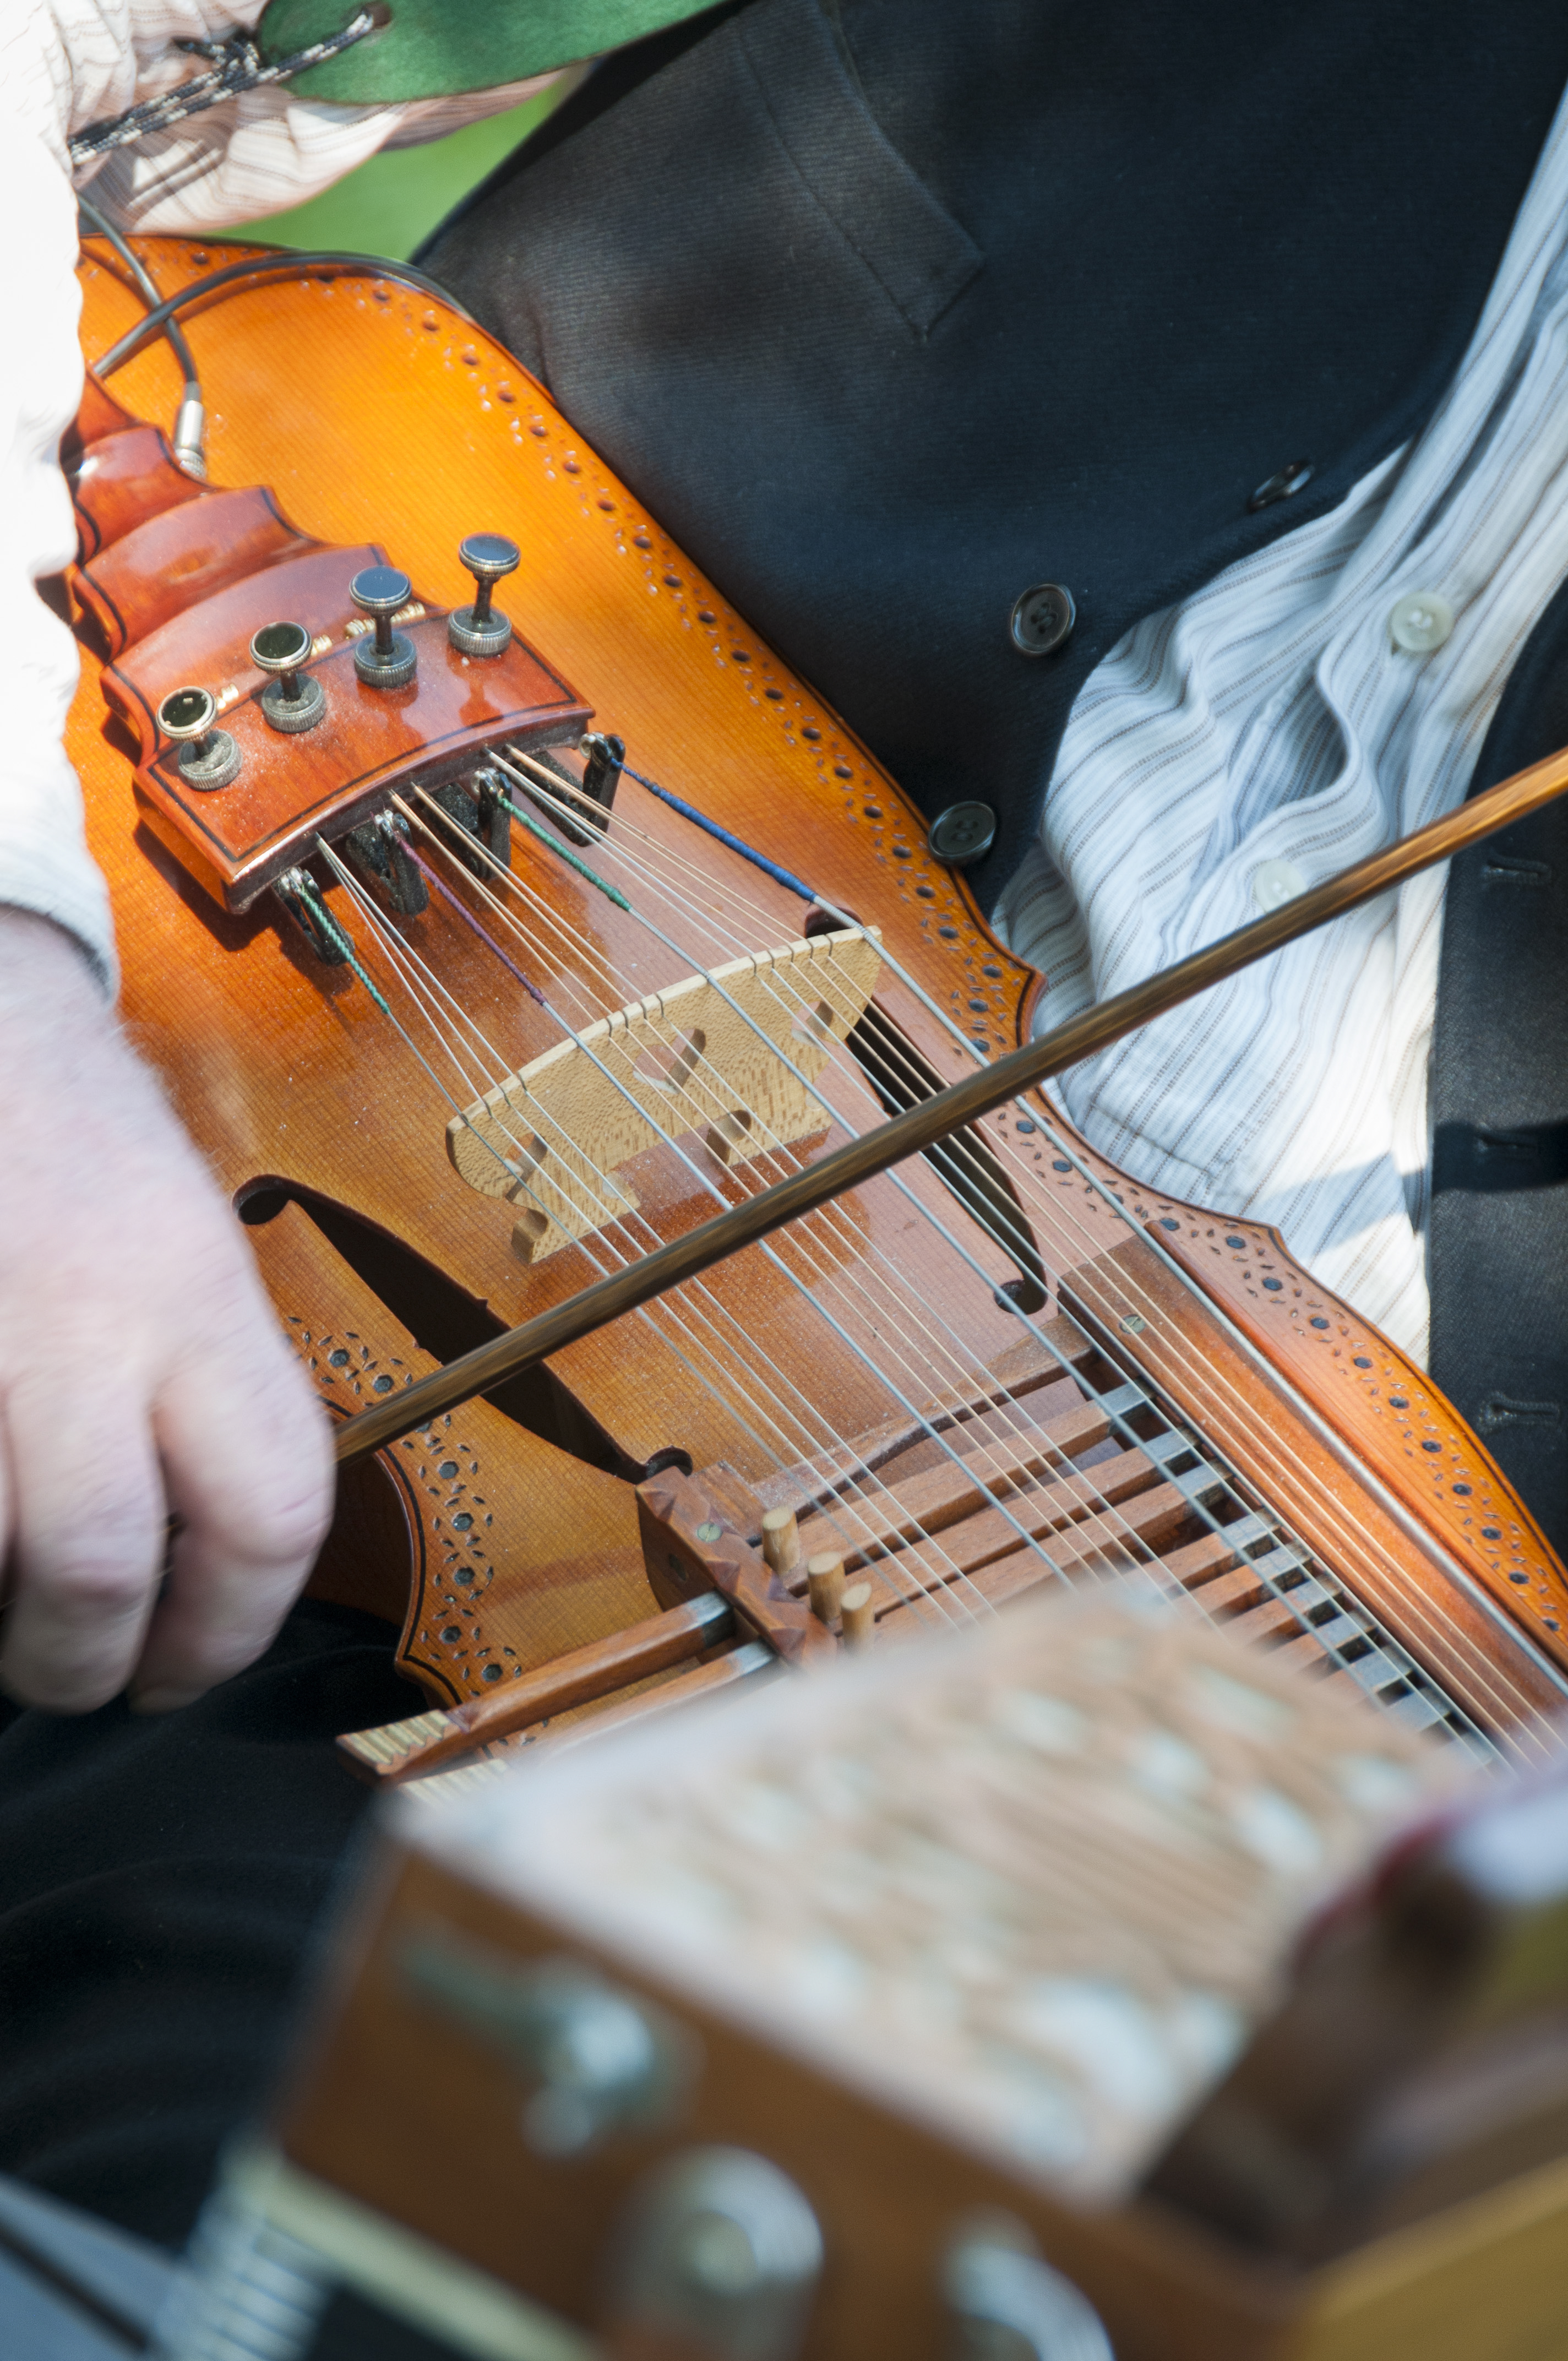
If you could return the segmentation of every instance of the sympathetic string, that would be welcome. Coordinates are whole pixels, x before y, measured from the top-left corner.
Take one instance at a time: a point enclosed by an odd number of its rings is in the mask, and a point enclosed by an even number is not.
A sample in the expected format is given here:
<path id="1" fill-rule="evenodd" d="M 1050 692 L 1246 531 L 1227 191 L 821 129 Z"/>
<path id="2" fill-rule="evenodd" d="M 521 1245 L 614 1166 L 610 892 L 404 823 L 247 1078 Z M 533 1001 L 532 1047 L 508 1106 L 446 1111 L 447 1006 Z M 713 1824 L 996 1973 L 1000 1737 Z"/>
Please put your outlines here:
<path id="1" fill-rule="evenodd" d="M 620 861 L 635 890 L 639 884 L 646 891 L 652 889 L 660 899 L 672 900 L 688 921 L 696 913 L 696 904 L 690 893 L 683 897 L 677 885 L 667 877 L 659 874 L 646 851 L 640 856 L 633 854 L 625 841 L 627 828 L 618 814 L 613 839 L 606 839 L 603 858 L 612 862 Z M 956 1371 L 966 1371 L 971 1382 L 979 1369 L 967 1347 L 956 1351 L 962 1344 L 949 1326 L 952 1345 L 934 1334 L 928 1323 L 922 1323 L 924 1330 L 918 1340 L 925 1357 L 918 1370 L 926 1394 L 929 1395 L 932 1375 L 945 1364 Z M 704 899 L 703 917 L 708 923 L 708 932 L 723 933 L 739 906 L 743 912 L 747 906 L 743 900 L 726 881 L 718 881 L 701 872 L 700 880 Z M 564 926 L 558 916 L 543 898 L 534 895 L 499 863 L 495 863 L 499 881 L 513 895 L 523 900 L 538 903 L 541 917 L 548 920 L 551 930 L 565 940 L 576 931 Z M 1125 1521 L 1116 1514 L 1108 1502 L 1096 1507 L 1095 1514 L 1105 1516 L 1111 1528 L 1115 1529 L 1119 1552 L 1135 1560 L 1151 1560 L 1155 1554 L 1125 1525 Z M 538 776 L 541 767 L 530 763 L 529 791 L 532 794 L 540 794 L 548 809 L 549 800 L 553 796 L 562 810 L 569 809 L 570 786 L 560 780 L 553 771 L 544 774 L 543 782 Z M 577 935 L 575 944 L 568 944 L 568 956 L 575 952 L 579 959 L 587 954 L 587 966 L 599 972 L 599 990 L 609 992 L 614 988 L 613 972 L 605 960 Z M 1003 1499 L 997 1496 L 1003 1488 L 1012 1492 L 1014 1497 L 1020 1496 L 1028 1488 L 1011 1477 L 1003 1477 L 996 1468 L 993 1455 L 988 1450 L 982 1454 L 969 1455 L 965 1460 L 966 1471 L 972 1476 L 976 1472 L 974 1461 L 981 1457 L 991 1460 L 992 1473 L 999 1479 L 992 1493 L 998 1507 L 1003 1507 Z M 798 1013 L 806 1005 L 795 978 L 786 970 L 771 979 L 772 988 L 791 1001 Z M 816 1302 L 819 1314 L 828 1320 L 854 1349 L 859 1349 L 844 1330 L 842 1323 L 837 1323 L 798 1273 L 785 1273 Z M 1003 1213 L 1003 1235 L 1008 1221 L 1017 1224 L 1014 1233 L 1014 1258 L 1023 1261 L 1023 1250 L 1032 1242 L 1027 1235 L 1023 1216 L 1021 1213 L 1011 1216 Z M 1014 1166 L 1023 1185 L 1018 1191 L 1019 1197 L 1039 1195 L 1038 1181 L 1021 1160 L 1013 1155 L 1010 1159 Z M 896 1398 L 905 1399 L 903 1388 L 894 1383 L 885 1363 L 868 1358 L 868 1362 Z M 906 1079 L 911 1096 L 923 1096 L 929 1091 L 930 1082 L 910 1065 Z M 530 824 L 530 833 L 572 865 L 577 865 L 546 831 Z M 681 950 L 643 911 L 632 913 L 660 939 L 673 950 Z M 606 1198 L 605 1210 L 609 1224 L 620 1224 L 623 1231 L 628 1227 L 623 1210 Z M 832 1104 L 821 1091 L 814 1093 L 830 1118 L 842 1122 L 846 1120 L 842 1110 Z M 726 1372 L 722 1399 L 733 1415 L 735 1408 L 733 1391 L 734 1371 Z M 890 1038 L 890 1055 L 895 1061 L 902 1058 L 908 1066 L 909 1061 L 894 1032 Z M 898 1331 L 899 1341 L 911 1356 L 916 1349 L 916 1342 L 907 1330 L 901 1327 Z M 802 1430 L 817 1451 L 821 1451 L 824 1439 L 819 1431 L 813 1436 L 809 1428 L 817 1422 L 809 1422 Z M 792 1233 L 784 1233 L 793 1248 L 803 1253 L 810 1266 L 815 1265 L 815 1257 L 808 1253 Z M 437 837 L 430 830 L 432 840 L 445 858 L 452 859 L 451 848 L 444 836 Z M 867 1290 L 861 1281 L 860 1271 L 855 1269 L 855 1287 L 875 1316 L 875 1311 Z M 697 1176 L 721 1203 L 726 1201 L 709 1175 L 701 1172 Z M 1218 1521 L 1208 1515 L 1202 1503 L 1194 1503 L 1196 1511 L 1218 1532 L 1223 1531 Z M 689 869 L 691 865 L 680 861 L 677 855 L 672 861 L 665 847 L 658 846 L 657 850 L 664 854 L 668 865 Z M 1024 1533 L 1030 1546 L 1036 1549 L 1047 1565 L 1053 1565 L 1048 1553 L 1039 1549 L 1038 1541 Z M 1050 1202 L 1049 1209 L 1056 1222 L 1060 1223 L 1063 1210 L 1059 1198 Z M 972 1257 L 966 1254 L 965 1257 L 981 1279 L 991 1285 L 987 1275 Z M 903 1360 L 906 1376 L 912 1376 L 916 1365 L 902 1353 L 898 1357 Z M 654 849 L 654 842 L 639 830 L 633 832 L 647 849 Z M 631 911 L 632 906 L 626 896 L 618 893 L 613 895 L 623 908 Z M 485 889 L 481 889 L 487 902 L 499 908 L 497 897 Z M 566 1026 L 557 1011 L 551 1010 L 553 1016 L 569 1034 L 573 1028 Z M 592 872 L 592 882 L 598 885 L 608 885 L 609 882 Z M 779 1441 L 784 1442 L 785 1438 L 775 1419 L 772 1424 Z M 718 898 L 724 906 L 722 915 L 715 913 L 716 886 Z M 748 1353 L 754 1358 L 754 1339 L 744 1339 Z M 779 1145 L 770 1139 L 764 1145 L 769 1151 L 775 1150 Z M 778 1465 L 778 1452 L 771 1449 L 766 1455 Z M 841 1439 L 834 1437 L 831 1447 L 844 1449 Z M 514 930 L 524 939 L 527 930 L 517 927 L 513 920 Z M 756 911 L 752 917 L 767 923 L 764 914 Z M 373 925 L 377 919 L 372 915 L 374 905 L 367 914 Z M 749 939 L 754 943 L 758 939 L 754 927 Z M 1066 1371 L 1067 1365 L 1057 1355 L 1058 1365 Z M 948 1446 L 948 1455 L 956 1459 L 959 1455 Z M 844 1290 L 841 1280 L 837 1286 L 841 1298 Z M 961 1145 L 958 1151 L 961 1156 L 969 1151 Z M 405 813 L 411 819 L 414 817 L 405 805 Z M 510 968 L 511 963 L 502 953 L 503 962 Z M 487 1063 L 494 1061 L 496 1053 L 491 1052 Z M 1051 1347 L 1049 1339 L 1043 1339 L 1048 1351 Z M 1301 1544 L 1302 1560 L 1309 1554 Z M 945 1231 L 945 1224 L 936 1224 L 937 1229 Z M 748 1185 L 734 1175 L 737 1179 L 737 1185 Z M 821 1273 L 814 1268 L 813 1275 L 819 1278 Z M 447 888 L 446 897 L 449 901 L 454 898 Z M 807 1225 L 803 1224 L 795 1226 L 804 1231 Z M 715 1388 L 710 1382 L 707 1390 L 716 1391 Z M 1129 1433 L 1126 1440 L 1136 1443 Z M 963 1042 L 965 1049 L 971 1049 L 971 1045 Z M 942 1013 L 934 1009 L 933 1013 L 940 1016 Z M 791 881 L 792 885 L 797 885 L 799 881 Z M 1033 1323 L 1025 1321 L 1025 1325 L 1034 1326 Z M 1158 1306 L 1151 1307 L 1157 1314 Z M 742 936 L 741 948 L 746 943 Z M 1285 1603 L 1289 1604 L 1287 1593 Z M 499 951 L 500 946 L 492 946 Z"/>
<path id="2" fill-rule="evenodd" d="M 1332 1491 L 1314 1481 L 1298 1466 L 1284 1466 L 1266 1426 L 1238 1390 L 1221 1375 L 1219 1386 L 1229 1400 L 1216 1400 L 1209 1367 L 1196 1360 L 1161 1307 L 1146 1291 L 1117 1272 L 1112 1291 L 1117 1316 L 1135 1315 L 1146 1326 L 1155 1326 L 1212 1406 L 1216 1425 L 1225 1417 L 1243 1429 L 1256 1454 L 1274 1467 L 1277 1477 L 1306 1483 L 1342 1541 L 1347 1563 L 1377 1574 L 1400 1598 L 1416 1628 L 1422 1630 L 1439 1660 L 1462 1658 L 1454 1669 L 1476 1683 L 1495 1706 L 1499 1700 L 1495 1670 L 1475 1644 L 1439 1618 L 1387 1551 L 1376 1546 L 1369 1552 L 1363 1533 Z M 1013 1167 L 1020 1197 L 1033 1198 L 1054 1224 L 1064 1219 L 1085 1241 L 1089 1236 L 1070 1200 L 1064 1209 L 1060 1191 L 1042 1192 L 1039 1181 L 1008 1141 L 998 1150 Z M 1047 1135 L 1120 1222 L 1126 1213 L 1108 1190 L 1048 1126 Z M 923 991 L 918 996 L 963 1049 L 975 1058 L 975 1049 Z M 1500 1686 L 1513 1712 L 1535 1718 L 1507 1680 Z M 1190 1285 L 1179 1264 L 1152 1239 L 1148 1242 L 1186 1288 Z M 912 1072 L 912 1097 L 925 1096 L 931 1087 L 923 1076 Z M 725 897 L 732 905 L 744 899 L 730 888 Z M 624 835 L 627 825 L 618 818 L 617 835 Z M 646 845 L 657 841 L 636 830 Z M 702 873 L 709 894 L 714 882 Z M 1107 1276 L 1102 1264 L 1097 1279 Z"/>

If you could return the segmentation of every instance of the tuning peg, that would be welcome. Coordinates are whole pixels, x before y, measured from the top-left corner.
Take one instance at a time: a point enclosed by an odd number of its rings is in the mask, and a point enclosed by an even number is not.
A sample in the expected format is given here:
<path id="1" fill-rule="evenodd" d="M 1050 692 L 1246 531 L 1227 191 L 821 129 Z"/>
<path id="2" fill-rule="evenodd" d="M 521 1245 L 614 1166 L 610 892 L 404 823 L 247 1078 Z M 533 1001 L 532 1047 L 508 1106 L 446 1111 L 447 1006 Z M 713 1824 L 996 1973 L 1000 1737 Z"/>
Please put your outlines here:
<path id="1" fill-rule="evenodd" d="M 226 786 L 238 775 L 241 766 L 240 752 L 231 734 L 216 728 L 217 704 L 208 689 L 190 685 L 168 694 L 158 708 L 157 721 L 162 735 L 179 745 L 178 768 L 184 783 L 205 793 Z"/>
<path id="2" fill-rule="evenodd" d="M 256 633 L 249 643 L 250 661 L 257 669 L 274 675 L 262 689 L 259 701 L 264 717 L 274 729 L 291 734 L 309 730 L 325 715 L 326 700 L 321 682 L 313 675 L 302 675 L 300 668 L 312 651 L 311 634 L 303 625 L 291 621 L 278 621 L 265 626 Z"/>
<path id="3" fill-rule="evenodd" d="M 362 569 L 350 583 L 350 595 L 355 604 L 376 620 L 374 640 L 361 638 L 356 641 L 354 658 L 356 674 L 367 685 L 388 689 L 404 686 L 414 677 L 418 654 L 411 640 L 392 629 L 392 617 L 411 601 L 411 586 L 408 577 L 394 567 L 380 566 Z"/>
<path id="4" fill-rule="evenodd" d="M 482 533 L 468 535 L 460 544 L 459 559 L 476 581 L 475 601 L 448 614 L 448 634 L 452 645 L 468 656 L 498 656 L 510 642 L 512 628 L 510 619 L 491 607 L 494 584 L 519 567 L 521 554 L 516 543 L 499 534 Z"/>

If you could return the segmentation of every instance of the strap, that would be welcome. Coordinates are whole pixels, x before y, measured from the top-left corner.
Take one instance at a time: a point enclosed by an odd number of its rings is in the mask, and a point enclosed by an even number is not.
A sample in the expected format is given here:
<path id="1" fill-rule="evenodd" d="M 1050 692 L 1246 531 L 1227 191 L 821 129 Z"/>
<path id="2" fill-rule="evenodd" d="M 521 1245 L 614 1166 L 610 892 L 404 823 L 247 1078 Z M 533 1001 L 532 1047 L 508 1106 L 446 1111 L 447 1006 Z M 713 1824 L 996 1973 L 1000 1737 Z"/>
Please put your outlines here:
<path id="1" fill-rule="evenodd" d="M 502 0 L 488 8 L 452 5 L 452 0 L 398 0 L 388 20 L 351 49 L 294 74 L 291 87 L 302 97 L 347 104 L 394 103 L 486 90 L 591 58 L 702 14 L 713 0 Z M 256 30 L 257 46 L 267 62 L 288 57 L 339 30 L 346 0 L 269 0 Z"/>

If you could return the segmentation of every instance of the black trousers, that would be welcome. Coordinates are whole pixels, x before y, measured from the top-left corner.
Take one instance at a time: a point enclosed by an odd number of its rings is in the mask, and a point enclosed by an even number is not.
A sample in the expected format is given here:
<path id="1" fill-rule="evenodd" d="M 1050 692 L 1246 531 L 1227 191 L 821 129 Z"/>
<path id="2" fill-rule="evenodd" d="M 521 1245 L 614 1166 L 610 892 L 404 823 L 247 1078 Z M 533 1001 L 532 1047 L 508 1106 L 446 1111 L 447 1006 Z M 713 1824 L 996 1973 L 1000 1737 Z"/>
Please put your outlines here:
<path id="1" fill-rule="evenodd" d="M 220 2141 L 267 2089 L 283 2042 L 300 1968 L 370 1798 L 333 1757 L 334 1736 L 417 1711 L 417 1693 L 392 1672 L 390 1627 L 353 1610 L 303 1602 L 274 1646 L 251 1670 L 172 1717 L 136 1718 L 119 1701 L 82 1719 L 0 1707 L 0 2169 L 170 2246 L 181 2245 L 209 2182 Z"/>

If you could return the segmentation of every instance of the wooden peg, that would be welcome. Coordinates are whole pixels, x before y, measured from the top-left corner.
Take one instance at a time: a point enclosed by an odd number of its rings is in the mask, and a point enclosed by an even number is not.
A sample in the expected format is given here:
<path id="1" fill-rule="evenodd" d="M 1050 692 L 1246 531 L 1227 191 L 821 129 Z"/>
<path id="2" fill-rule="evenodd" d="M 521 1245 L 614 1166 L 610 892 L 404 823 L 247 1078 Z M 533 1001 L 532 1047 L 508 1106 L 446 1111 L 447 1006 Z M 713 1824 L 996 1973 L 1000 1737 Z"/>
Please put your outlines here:
<path id="1" fill-rule="evenodd" d="M 872 1585 L 862 1581 L 843 1591 L 840 1604 L 841 1635 L 846 1649 L 856 1653 L 871 1646 L 874 1634 L 874 1617 L 872 1600 Z"/>
<path id="2" fill-rule="evenodd" d="M 811 1612 L 824 1624 L 831 1627 L 839 1618 L 845 1587 L 845 1568 L 842 1556 L 830 1552 L 812 1555 L 806 1564 Z"/>
<path id="3" fill-rule="evenodd" d="M 800 1553 L 797 1521 L 795 1510 L 776 1509 L 764 1512 L 761 1524 L 761 1543 L 762 1557 L 772 1571 L 782 1577 L 790 1575 L 799 1564 Z"/>

